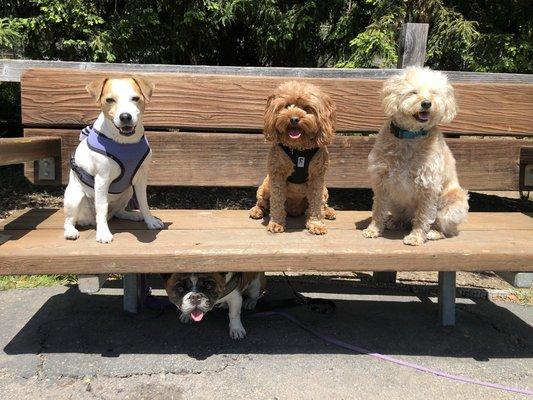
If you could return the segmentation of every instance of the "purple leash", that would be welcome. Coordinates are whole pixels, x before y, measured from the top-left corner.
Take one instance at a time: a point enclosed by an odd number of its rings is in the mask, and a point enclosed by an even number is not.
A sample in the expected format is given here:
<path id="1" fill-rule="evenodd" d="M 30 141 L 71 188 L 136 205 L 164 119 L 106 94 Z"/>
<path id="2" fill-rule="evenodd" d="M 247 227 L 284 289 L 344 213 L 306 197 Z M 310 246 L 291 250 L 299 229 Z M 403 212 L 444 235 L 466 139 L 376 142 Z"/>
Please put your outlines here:
<path id="1" fill-rule="evenodd" d="M 298 320 L 296 317 L 288 313 L 280 311 L 268 311 L 266 312 L 261 312 L 250 315 L 250 317 L 260 317 L 280 316 L 288 320 L 314 336 L 330 344 L 362 354 L 417 370 L 423 372 L 428 373 L 452 380 L 510 392 L 528 395 L 533 395 L 533 391 L 491 383 L 475 379 L 447 373 L 443 371 L 426 367 L 413 363 L 378 353 L 372 352 L 364 348 L 353 345 L 342 341 L 336 338 L 319 332 Z"/>
<path id="2" fill-rule="evenodd" d="M 311 327 L 305 324 L 289 313 L 282 311 L 266 311 L 247 315 L 253 318 L 260 318 L 274 316 L 280 316 L 288 320 L 314 336 L 330 344 L 358 353 L 370 356 L 375 358 L 420 371 L 452 380 L 505 391 L 533 396 L 533 391 L 519 388 L 506 386 L 457 375 L 450 374 L 440 370 L 425 367 L 421 365 L 371 351 L 364 348 L 347 343 L 332 336 L 320 333 Z M 162 311 L 167 308 L 176 308 L 166 299 L 160 299 L 148 293 L 147 300 L 148 308 Z"/>

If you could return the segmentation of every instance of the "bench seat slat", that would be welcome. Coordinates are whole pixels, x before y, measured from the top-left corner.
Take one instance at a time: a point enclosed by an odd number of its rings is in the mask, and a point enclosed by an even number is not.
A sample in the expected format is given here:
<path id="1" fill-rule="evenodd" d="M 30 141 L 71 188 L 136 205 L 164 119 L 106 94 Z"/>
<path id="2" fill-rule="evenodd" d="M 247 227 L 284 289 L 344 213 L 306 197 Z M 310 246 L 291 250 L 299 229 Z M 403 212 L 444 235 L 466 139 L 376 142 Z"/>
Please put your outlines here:
<path id="1" fill-rule="evenodd" d="M 267 232 L 259 221 L 248 221 L 244 210 L 240 211 L 242 227 L 253 222 L 258 226 L 254 229 L 218 227 L 190 229 L 179 229 L 181 220 L 168 221 L 177 228 L 159 231 L 137 230 L 115 232 L 115 241 L 107 246 L 95 242 L 95 229 L 83 230 L 78 241 L 65 241 L 61 229 L 9 230 L 0 231 L 0 274 L 19 274 L 70 273 L 83 274 L 106 273 L 146 273 L 188 271 L 293 271 L 418 270 L 463 271 L 484 270 L 502 270 L 527 271 L 533 269 L 533 226 L 523 230 L 485 230 L 486 226 L 481 223 L 478 229 L 465 230 L 457 237 L 429 243 L 416 248 L 403 245 L 401 232 L 388 232 L 385 238 L 370 240 L 362 238 L 360 232 L 354 229 L 333 229 L 335 222 L 330 224 L 332 228 L 326 236 L 312 236 L 301 228 L 288 230 L 285 234 L 274 235 Z M 340 212 L 338 224 L 344 219 L 355 225 L 354 214 Z M 509 226 L 513 226 L 513 214 L 507 214 Z M 194 218 L 201 211 L 189 211 Z"/>
<path id="2" fill-rule="evenodd" d="M 155 128 L 165 128 L 262 131 L 263 115 L 266 100 L 278 84 L 292 78 L 280 77 L 153 73 L 147 74 L 157 87 L 145 117 L 145 126 Z M 100 111 L 85 90 L 85 85 L 99 77 L 109 76 L 109 72 L 93 71 L 66 71 L 59 69 L 29 69 L 22 76 L 22 123 L 28 126 L 80 126 L 93 122 Z M 533 107 L 533 85 L 512 83 L 456 83 L 455 87 L 460 111 L 456 119 L 442 128 L 446 131 L 462 134 L 522 135 L 533 136 L 530 118 Z M 343 78 L 301 78 L 320 85 L 337 102 L 338 116 L 337 130 L 345 132 L 376 132 L 384 119 L 379 98 L 383 80 Z"/>
<path id="3" fill-rule="evenodd" d="M 265 176 L 267 155 L 270 144 L 265 141 L 262 135 L 249 134 L 167 132 L 148 132 L 148 136 L 153 152 L 153 159 L 149 178 L 150 185 L 173 186 L 231 186 L 236 187 L 257 186 Z M 457 160 L 457 166 L 461 184 L 466 188 L 473 190 L 518 190 L 518 161 L 520 147 L 533 146 L 532 140 L 510 138 L 506 139 L 475 139 L 461 138 L 447 140 Z M 375 140 L 371 137 L 338 136 L 330 148 L 331 160 L 326 182 L 329 187 L 344 188 L 368 188 L 370 184 L 367 169 L 367 157 Z M 62 139 L 62 181 L 65 185 L 68 181 L 69 163 L 70 156 L 78 144 L 79 131 L 71 129 L 25 129 L 25 136 L 30 137 L 50 136 L 52 133 Z M 33 165 L 28 165 L 26 171 L 27 178 L 33 181 L 34 175 Z"/>
<path id="4" fill-rule="evenodd" d="M 261 222 L 248 218 L 248 210 L 152 210 L 153 214 L 166 223 L 165 230 L 196 230 L 200 227 L 205 230 L 218 229 L 260 230 L 265 228 Z M 528 214 L 504 212 L 472 212 L 465 223 L 461 227 L 462 231 L 533 231 L 533 213 Z M 54 209 L 29 209 L 16 211 L 10 218 L 0 222 L 0 229 L 11 230 L 54 230 L 63 228 L 64 218 L 62 210 Z M 370 211 L 340 211 L 336 220 L 327 222 L 328 228 L 332 230 L 354 230 L 357 225 L 363 225 L 371 216 Z M 141 223 L 115 219 L 111 219 L 109 227 L 114 231 L 146 230 L 145 225 Z M 287 222 L 289 228 L 294 229 L 303 226 L 303 218 L 289 218 Z"/>

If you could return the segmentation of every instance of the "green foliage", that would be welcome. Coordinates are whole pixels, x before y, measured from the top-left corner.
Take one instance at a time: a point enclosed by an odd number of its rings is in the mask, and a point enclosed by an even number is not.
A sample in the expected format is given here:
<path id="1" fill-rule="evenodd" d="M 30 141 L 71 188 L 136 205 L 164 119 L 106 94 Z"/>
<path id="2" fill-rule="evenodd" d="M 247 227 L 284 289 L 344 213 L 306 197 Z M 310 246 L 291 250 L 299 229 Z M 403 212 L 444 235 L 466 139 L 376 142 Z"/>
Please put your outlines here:
<path id="1" fill-rule="evenodd" d="M 0 11 L 0 50 L 20 58 L 116 62 L 223 65 L 375 67 L 382 68 L 396 66 L 398 30 L 406 22 L 427 22 L 430 26 L 427 51 L 427 64 L 438 69 L 513 72 L 533 72 L 533 2 L 525 0 L 370 0 L 186 0 L 179 1 L 160 0 L 5 0 Z"/>
<path id="2" fill-rule="evenodd" d="M 0 291 L 8 290 L 12 289 L 31 288 L 46 286 L 73 284 L 75 284 L 77 280 L 76 275 L 7 275 L 5 276 L 0 276 Z"/>

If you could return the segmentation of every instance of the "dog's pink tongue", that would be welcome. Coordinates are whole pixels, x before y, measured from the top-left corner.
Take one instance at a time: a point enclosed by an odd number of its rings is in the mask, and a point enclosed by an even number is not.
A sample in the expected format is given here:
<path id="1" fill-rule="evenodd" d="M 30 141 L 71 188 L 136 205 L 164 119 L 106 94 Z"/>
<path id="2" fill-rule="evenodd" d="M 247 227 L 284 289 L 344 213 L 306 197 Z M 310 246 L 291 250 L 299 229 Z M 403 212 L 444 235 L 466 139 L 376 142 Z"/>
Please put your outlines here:
<path id="1" fill-rule="evenodd" d="M 301 135 L 301 131 L 297 129 L 292 129 L 288 131 L 288 133 L 291 139 L 298 139 Z"/>
<path id="2" fill-rule="evenodd" d="M 201 311 L 197 309 L 194 310 L 190 313 L 192 319 L 196 322 L 200 322 L 204 316 L 204 312 Z"/>

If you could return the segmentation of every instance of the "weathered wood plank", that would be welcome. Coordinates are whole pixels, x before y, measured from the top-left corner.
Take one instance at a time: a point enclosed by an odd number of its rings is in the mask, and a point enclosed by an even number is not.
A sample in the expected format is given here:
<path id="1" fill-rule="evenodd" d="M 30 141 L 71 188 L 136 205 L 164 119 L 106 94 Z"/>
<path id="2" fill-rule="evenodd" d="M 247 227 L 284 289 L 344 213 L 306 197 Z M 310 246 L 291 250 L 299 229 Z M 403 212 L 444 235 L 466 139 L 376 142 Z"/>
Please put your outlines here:
<path id="1" fill-rule="evenodd" d="M 266 158 L 270 144 L 264 141 L 262 135 L 245 134 L 164 132 L 148 132 L 147 136 L 153 151 L 153 158 L 149 180 L 150 185 L 173 186 L 231 186 L 236 187 L 257 186 L 266 175 Z M 533 146 L 531 140 L 519 139 L 462 139 L 446 139 L 457 160 L 457 166 L 461 183 L 464 187 L 473 190 L 518 190 L 518 163 L 520 147 Z M 349 188 L 369 188 L 370 184 L 367 169 L 367 157 L 375 140 L 370 137 L 338 136 L 330 148 L 331 164 L 327 177 L 328 187 Z M 78 144 L 79 130 L 25 129 L 25 135 L 31 137 L 54 134 L 62 138 L 62 170 L 63 184 L 68 182 L 70 156 Z M 32 180 L 34 175 L 33 166 L 28 166 L 26 172 L 28 179 Z"/>
<path id="2" fill-rule="evenodd" d="M 281 234 L 270 234 L 264 229 L 255 231 L 215 229 L 211 230 L 190 230 L 136 231 L 115 233 L 113 244 L 105 245 L 96 242 L 94 230 L 83 231 L 77 241 L 68 241 L 63 238 L 62 230 L 4 231 L 12 239 L 0 245 L 0 274 L 53 274 L 149 273 L 187 271 L 338 271 L 377 270 L 429 270 L 452 271 L 458 269 L 466 271 L 481 270 L 502 270 L 527 271 L 533 269 L 533 233 L 520 231 L 464 231 L 457 237 L 428 243 L 418 247 L 409 247 L 402 243 L 402 233 L 387 233 L 387 238 L 363 239 L 359 231 L 332 230 L 325 236 L 310 235 L 305 230 L 294 230 Z"/>
<path id="3" fill-rule="evenodd" d="M 265 230 L 265 225 L 260 221 L 250 219 L 247 210 L 153 210 L 153 214 L 165 222 L 165 230 L 196 230 L 200 227 L 205 230 L 215 230 L 219 229 L 234 230 Z M 518 213 L 492 212 L 476 212 L 469 214 L 468 219 L 461 226 L 461 231 L 528 231 L 533 232 L 533 215 Z M 6 220 L 0 222 L 0 230 L 59 230 L 63 228 L 64 216 L 62 210 L 52 209 L 37 209 L 20 210 L 16 212 Z M 330 230 L 349 230 L 353 232 L 355 228 L 362 229 L 370 221 L 371 211 L 339 211 L 336 220 L 326 222 Z M 113 219 L 109 222 L 112 232 L 146 230 L 145 223 Z M 288 218 L 287 223 L 288 229 L 296 229 L 304 226 L 304 218 Z"/>
<path id="4" fill-rule="evenodd" d="M 400 35 L 398 53 L 399 56 L 397 66 L 399 68 L 404 68 L 410 66 L 423 66 L 425 62 L 426 48 L 429 24 L 425 23 L 405 23 L 400 30 Z"/>
<path id="5" fill-rule="evenodd" d="M 0 165 L 17 164 L 49 157 L 56 157 L 60 155 L 61 151 L 61 139 L 57 137 L 48 137 L 42 136 L 42 137 L 8 138 L 0 139 Z"/>
<path id="6" fill-rule="evenodd" d="M 263 125 L 263 115 L 266 99 L 275 87 L 288 78 L 274 77 L 205 75 L 188 75 L 157 73 L 149 76 L 156 85 L 156 90 L 145 116 L 145 126 L 152 128 L 167 128 L 223 130 L 261 130 Z M 459 83 L 455 85 L 460 112 L 453 122 L 442 127 L 445 132 L 468 134 L 515 135 L 533 135 L 529 116 L 533 108 L 533 85 L 523 84 L 480 84 Z M 107 72 L 72 72 L 67 75 L 61 70 L 35 70 L 25 72 L 22 83 L 22 120 L 26 126 L 79 126 L 91 123 L 99 112 L 98 107 L 84 90 L 85 84 L 99 77 L 108 76 Z M 377 131 L 384 120 L 379 97 L 382 81 L 376 80 L 321 78 L 302 78 L 320 85 L 337 103 L 337 127 L 340 132 L 364 131 L 369 132 Z"/>
<path id="7" fill-rule="evenodd" d="M 231 75 L 254 76 L 278 76 L 299 78 L 304 77 L 339 78 L 378 79 L 385 79 L 397 73 L 396 69 L 305 68 L 269 67 L 244 67 L 222 66 L 188 65 L 144 64 L 120 63 L 104 63 L 34 60 L 22 60 L 0 59 L 0 81 L 20 82 L 23 74 L 27 69 L 44 68 L 50 68 L 85 71 L 91 71 L 95 70 L 113 72 L 144 73 L 158 73 L 156 72 L 187 74 Z M 520 83 L 533 83 L 533 74 L 484 73 L 455 71 L 446 71 L 452 82 Z"/>

